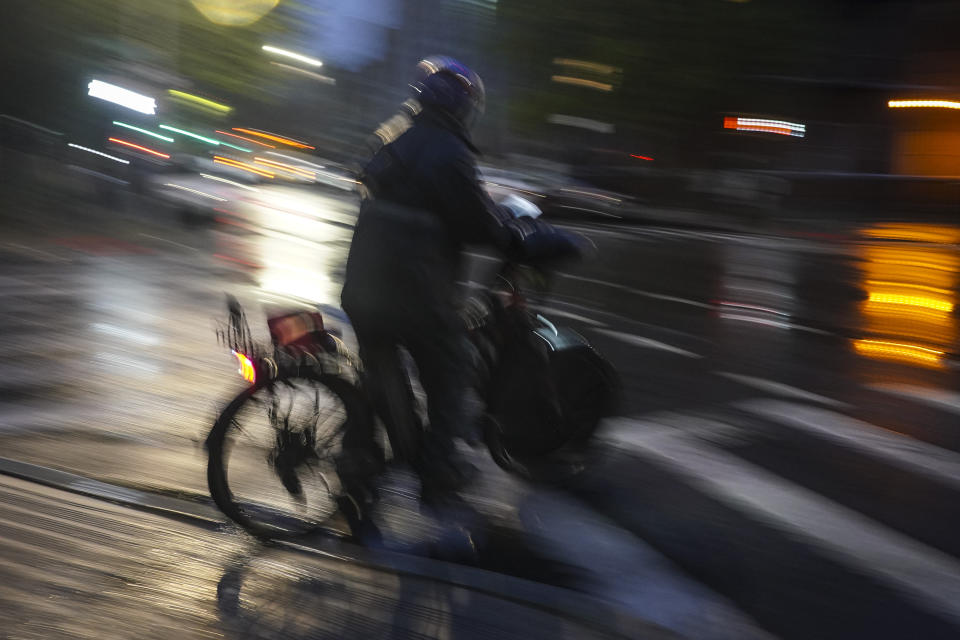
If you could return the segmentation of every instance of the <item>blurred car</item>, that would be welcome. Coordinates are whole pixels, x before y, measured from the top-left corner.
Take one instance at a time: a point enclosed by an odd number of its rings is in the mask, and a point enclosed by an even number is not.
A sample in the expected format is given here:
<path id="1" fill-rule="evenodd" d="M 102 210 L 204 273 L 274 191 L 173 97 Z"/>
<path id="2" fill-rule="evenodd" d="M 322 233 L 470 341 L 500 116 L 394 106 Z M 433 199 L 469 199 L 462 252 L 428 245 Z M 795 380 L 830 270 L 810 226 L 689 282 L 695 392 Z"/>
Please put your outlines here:
<path id="1" fill-rule="evenodd" d="M 479 176 L 486 191 L 496 201 L 512 194 L 528 199 L 541 209 L 545 218 L 591 221 L 620 219 L 624 198 L 617 194 L 576 181 L 562 174 L 539 172 L 523 173 L 513 170 L 487 166 L 480 166 Z"/>

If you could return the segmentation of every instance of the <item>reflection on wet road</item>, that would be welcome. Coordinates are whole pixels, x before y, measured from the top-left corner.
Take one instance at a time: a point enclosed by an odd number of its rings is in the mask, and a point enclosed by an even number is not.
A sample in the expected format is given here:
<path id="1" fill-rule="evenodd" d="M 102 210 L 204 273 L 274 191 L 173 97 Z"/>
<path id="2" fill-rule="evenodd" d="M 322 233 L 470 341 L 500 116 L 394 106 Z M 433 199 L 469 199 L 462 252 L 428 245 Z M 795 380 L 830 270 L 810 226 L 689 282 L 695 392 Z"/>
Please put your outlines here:
<path id="1" fill-rule="evenodd" d="M 780 637 L 845 638 L 884 630 L 878 607 L 935 636 L 960 618 L 949 597 L 960 603 L 959 535 L 960 445 L 957 369 L 958 238 L 950 228 L 903 224 L 866 227 L 839 239 L 656 228 L 573 225 L 598 244 L 596 259 L 564 269 L 541 298 L 543 315 L 582 333 L 613 361 L 625 382 L 620 416 L 604 424 L 599 466 L 571 491 L 591 505 L 582 512 L 497 476 L 472 497 L 498 525 L 553 552 L 557 565 L 583 571 L 575 586 L 597 593 L 639 592 L 638 584 L 618 576 L 611 557 L 633 558 L 629 571 L 666 584 L 645 542 Z M 246 194 L 221 206 L 213 228 L 184 233 L 166 225 L 118 227 L 105 236 L 101 230 L 1 245 L 0 307 L 0 438 L 5 456 L 57 467 L 120 484 L 201 498 L 207 494 L 201 440 L 223 404 L 242 387 L 234 359 L 216 344 L 213 321 L 224 316 L 223 292 L 235 293 L 249 310 L 256 337 L 266 339 L 265 309 L 321 305 L 332 327 L 352 338 L 337 304 L 356 203 L 343 195 L 283 188 Z M 535 524 L 547 512 L 594 516 L 595 539 L 628 541 L 628 547 L 586 554 L 597 562 L 564 562 L 582 542 Z M 698 637 L 738 637 L 688 613 L 669 620 L 690 619 Z M 649 616 L 667 612 L 652 593 L 621 601 Z M 472 274 L 482 284 L 494 261 L 477 253 Z M 819 617 L 854 621 L 825 630 L 812 623 Z M 564 572 L 543 570 L 540 580 L 561 580 Z M 560 520 L 556 530 L 584 531 Z M 297 585 L 282 592 L 299 599 Z"/>
<path id="2" fill-rule="evenodd" d="M 862 230 L 867 239 L 881 239 L 889 242 L 866 244 L 863 248 L 863 284 L 868 296 L 862 305 L 864 337 L 853 342 L 857 351 L 868 356 L 904 362 L 918 366 L 945 367 L 948 353 L 956 351 L 958 342 L 957 321 L 955 312 L 960 261 L 956 246 L 960 236 L 957 230 L 939 226 L 919 224 L 880 225 Z"/>

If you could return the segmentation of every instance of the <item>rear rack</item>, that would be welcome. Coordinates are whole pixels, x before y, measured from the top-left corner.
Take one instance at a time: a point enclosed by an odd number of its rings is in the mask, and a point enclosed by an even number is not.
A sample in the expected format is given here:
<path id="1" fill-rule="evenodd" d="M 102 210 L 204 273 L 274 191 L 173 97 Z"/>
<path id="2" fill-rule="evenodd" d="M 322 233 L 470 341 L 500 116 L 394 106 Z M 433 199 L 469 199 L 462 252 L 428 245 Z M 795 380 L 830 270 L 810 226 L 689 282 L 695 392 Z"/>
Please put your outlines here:
<path id="1" fill-rule="evenodd" d="M 226 323 L 221 323 L 216 332 L 219 343 L 235 352 L 243 354 L 254 360 L 264 354 L 262 347 L 253 340 L 249 324 L 244 311 L 238 300 L 233 296 L 227 293 L 227 304 L 229 315 Z"/>

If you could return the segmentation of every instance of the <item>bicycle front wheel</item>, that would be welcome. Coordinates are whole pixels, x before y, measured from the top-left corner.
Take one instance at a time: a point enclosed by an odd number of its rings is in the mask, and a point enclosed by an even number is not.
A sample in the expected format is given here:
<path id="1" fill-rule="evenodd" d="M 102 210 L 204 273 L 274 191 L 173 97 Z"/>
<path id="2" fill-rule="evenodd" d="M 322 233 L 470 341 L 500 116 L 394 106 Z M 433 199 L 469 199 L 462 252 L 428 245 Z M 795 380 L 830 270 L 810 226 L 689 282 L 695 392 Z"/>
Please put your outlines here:
<path id="1" fill-rule="evenodd" d="M 219 416 L 208 438 L 208 485 L 215 503 L 232 520 L 257 537 L 268 539 L 282 539 L 300 536 L 324 527 L 337 508 L 336 498 L 342 493 L 335 465 L 343 435 L 353 422 L 367 419 L 361 393 L 349 382 L 337 376 L 319 373 L 304 366 L 296 374 L 251 386 L 234 398 Z"/>

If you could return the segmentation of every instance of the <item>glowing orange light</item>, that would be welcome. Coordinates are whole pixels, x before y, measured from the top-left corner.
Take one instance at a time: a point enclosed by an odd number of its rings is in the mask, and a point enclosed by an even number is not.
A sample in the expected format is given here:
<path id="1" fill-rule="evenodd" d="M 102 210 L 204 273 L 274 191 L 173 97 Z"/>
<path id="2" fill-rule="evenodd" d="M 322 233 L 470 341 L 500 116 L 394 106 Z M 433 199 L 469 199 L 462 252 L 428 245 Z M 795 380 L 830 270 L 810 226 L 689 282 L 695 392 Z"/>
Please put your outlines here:
<path id="1" fill-rule="evenodd" d="M 950 302 L 943 300 L 921 296 L 871 292 L 869 295 L 869 302 L 902 305 L 931 309 L 948 313 L 953 311 L 954 305 Z"/>
<path id="2" fill-rule="evenodd" d="M 888 102 L 888 107 L 893 108 L 937 108 L 960 109 L 960 102 L 945 100 L 892 100 Z"/>
<path id="3" fill-rule="evenodd" d="M 655 160 L 651 157 L 634 154 L 630 154 L 631 157 L 643 160 L 650 161 Z"/>
<path id="4" fill-rule="evenodd" d="M 239 366 L 238 372 L 245 381 L 251 384 L 254 384 L 256 380 L 256 372 L 253 362 L 244 354 L 231 350 L 231 352 L 237 359 Z"/>
<path id="5" fill-rule="evenodd" d="M 275 174 L 260 168 L 232 159 L 219 156 L 214 156 L 214 162 L 253 173 L 268 178 L 274 178 Z"/>
<path id="6" fill-rule="evenodd" d="M 111 137 L 107 139 L 111 142 L 129 147 L 165 159 L 169 159 L 170 155 L 153 150 L 127 141 Z"/>
<path id="7" fill-rule="evenodd" d="M 315 149 L 314 147 L 298 141 L 255 130 L 242 128 L 233 128 L 232 130 L 281 143 L 298 148 Z"/>
<path id="8" fill-rule="evenodd" d="M 276 149 L 276 147 L 267 143 L 262 142 L 249 138 L 224 131 L 216 130 L 215 132 L 219 134 L 229 136 L 243 140 L 248 142 L 266 147 L 273 149 Z"/>
<path id="9" fill-rule="evenodd" d="M 282 163 L 258 157 L 253 161 L 258 164 L 262 164 L 275 169 L 283 171 L 287 171 L 304 177 L 315 178 L 315 173 L 311 171 L 303 169 Z"/>
<path id="10" fill-rule="evenodd" d="M 960 231 L 951 227 L 927 224 L 888 224 L 876 226 L 862 230 L 863 235 L 873 238 L 882 239 L 909 240 L 913 241 L 950 244 L 960 242 Z"/>
<path id="11" fill-rule="evenodd" d="M 908 360 L 937 366 L 941 364 L 942 351 L 911 344 L 874 340 L 854 340 L 854 347 L 857 352 L 865 355 L 884 358 Z"/>

